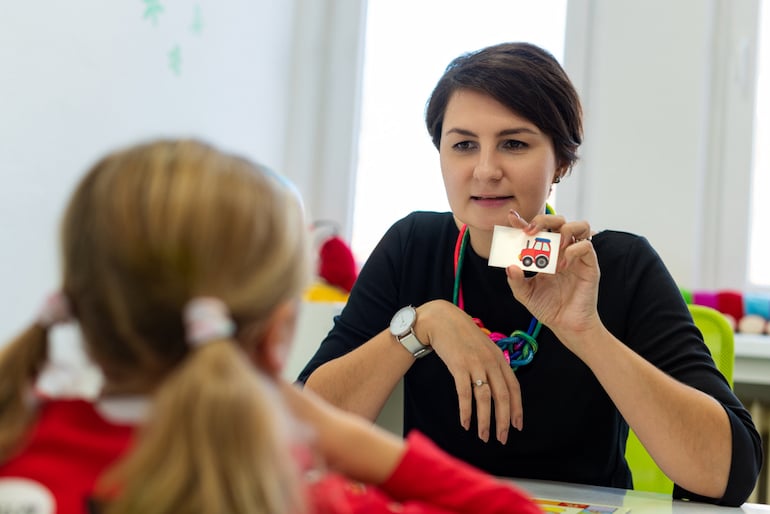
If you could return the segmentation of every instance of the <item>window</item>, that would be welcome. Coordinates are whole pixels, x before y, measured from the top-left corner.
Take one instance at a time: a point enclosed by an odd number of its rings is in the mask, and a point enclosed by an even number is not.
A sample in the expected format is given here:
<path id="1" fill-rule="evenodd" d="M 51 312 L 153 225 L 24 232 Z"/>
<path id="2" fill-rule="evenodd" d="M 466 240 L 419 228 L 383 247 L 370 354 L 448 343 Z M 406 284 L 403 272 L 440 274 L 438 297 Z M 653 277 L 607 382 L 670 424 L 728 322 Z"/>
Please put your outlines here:
<path id="1" fill-rule="evenodd" d="M 449 211 L 438 163 L 438 154 L 429 137 L 423 121 L 424 106 L 432 89 L 448 63 L 462 53 L 504 41 L 528 41 L 546 48 L 560 60 L 563 56 L 567 0 L 551 0 L 535 2 L 528 0 L 478 0 L 474 2 L 450 0 L 368 0 L 361 117 L 353 226 L 351 245 L 358 262 L 364 261 L 391 223 L 415 210 Z"/>
<path id="2" fill-rule="evenodd" d="M 759 38 L 757 50 L 757 66 L 756 103 L 754 125 L 754 144 L 749 254 L 748 284 L 757 288 L 770 288 L 770 240 L 767 236 L 767 228 L 770 224 L 770 204 L 765 196 L 770 189 L 770 150 L 768 143 L 770 136 L 770 9 L 766 4 L 760 4 Z"/>

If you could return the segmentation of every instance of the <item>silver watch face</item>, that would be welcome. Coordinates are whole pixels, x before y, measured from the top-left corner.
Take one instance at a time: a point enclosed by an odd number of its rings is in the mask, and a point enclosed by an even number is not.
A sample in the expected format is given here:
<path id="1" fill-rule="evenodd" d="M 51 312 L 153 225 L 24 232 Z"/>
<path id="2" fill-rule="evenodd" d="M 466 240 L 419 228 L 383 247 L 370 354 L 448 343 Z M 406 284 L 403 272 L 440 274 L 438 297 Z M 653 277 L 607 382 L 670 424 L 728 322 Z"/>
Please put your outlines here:
<path id="1" fill-rule="evenodd" d="M 391 321 L 390 330 L 395 336 L 402 336 L 409 332 L 416 318 L 416 311 L 411 305 L 400 309 L 394 316 Z"/>

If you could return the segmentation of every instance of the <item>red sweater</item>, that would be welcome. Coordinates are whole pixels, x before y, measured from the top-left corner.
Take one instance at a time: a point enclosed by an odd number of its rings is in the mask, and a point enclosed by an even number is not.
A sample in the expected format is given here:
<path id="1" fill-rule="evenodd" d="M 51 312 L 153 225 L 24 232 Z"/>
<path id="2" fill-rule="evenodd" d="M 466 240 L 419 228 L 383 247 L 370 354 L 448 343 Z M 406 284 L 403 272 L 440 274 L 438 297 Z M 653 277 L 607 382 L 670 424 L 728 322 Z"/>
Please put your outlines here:
<path id="1" fill-rule="evenodd" d="M 470 465 L 447 454 L 421 433 L 414 431 L 407 438 L 407 451 L 390 477 L 378 487 L 364 486 L 335 475 L 328 476 L 311 487 L 311 502 L 317 509 L 316 514 L 340 513 L 351 514 L 365 513 L 370 514 L 400 513 L 405 514 L 536 514 L 542 512 L 526 494 L 512 485 L 480 471 Z"/>
<path id="2" fill-rule="evenodd" d="M 0 464 L 0 512 L 33 512 L 41 514 L 86 514 L 88 499 L 99 476 L 128 449 L 135 428 L 131 425 L 115 423 L 104 418 L 92 403 L 82 400 L 56 400 L 43 403 L 37 420 L 23 449 L 10 460 Z M 398 512 L 402 514 L 448 514 L 452 513 L 483 514 L 533 514 L 542 512 L 527 496 L 514 487 L 483 473 L 443 452 L 424 436 L 413 432 L 407 439 L 407 451 L 392 475 L 379 487 L 360 485 L 335 474 L 327 474 L 321 479 L 308 485 L 310 504 L 316 514 L 373 514 Z"/>
<path id="3" fill-rule="evenodd" d="M 30 480 L 49 492 L 55 505 L 55 510 L 42 510 L 42 504 L 25 502 L 39 502 L 31 492 L 26 490 L 31 484 L 17 486 L 14 492 L 0 493 L 0 512 L 25 512 L 67 514 L 87 514 L 87 501 L 100 474 L 121 456 L 129 446 L 134 429 L 132 425 L 120 425 L 104 419 L 91 402 L 73 399 L 48 401 L 41 404 L 38 417 L 23 448 L 8 461 L 0 464 L 0 491 L 10 478 L 22 478 Z M 16 494 L 20 495 L 18 499 L 12 497 Z M 36 511 L 29 506 L 34 504 Z"/>

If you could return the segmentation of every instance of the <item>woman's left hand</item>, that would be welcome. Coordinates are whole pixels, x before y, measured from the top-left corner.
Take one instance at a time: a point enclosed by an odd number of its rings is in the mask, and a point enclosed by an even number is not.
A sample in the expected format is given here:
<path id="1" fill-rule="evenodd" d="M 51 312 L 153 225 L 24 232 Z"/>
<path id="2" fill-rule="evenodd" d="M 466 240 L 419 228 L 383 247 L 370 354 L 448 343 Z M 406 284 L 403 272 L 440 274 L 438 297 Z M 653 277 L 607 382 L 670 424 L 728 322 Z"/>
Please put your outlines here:
<path id="1" fill-rule="evenodd" d="M 509 220 L 511 226 L 522 229 L 528 236 L 546 230 L 562 234 L 556 274 L 539 273 L 531 278 L 525 278 L 523 270 L 514 265 L 509 266 L 506 271 L 509 285 L 516 299 L 524 305 L 539 321 L 553 330 L 564 334 L 582 332 L 594 328 L 601 323 L 597 310 L 598 287 L 600 272 L 596 255 L 591 240 L 592 235 L 590 225 L 584 221 L 567 222 L 563 216 L 540 214 L 528 222 L 519 217 L 514 213 L 510 213 Z"/>

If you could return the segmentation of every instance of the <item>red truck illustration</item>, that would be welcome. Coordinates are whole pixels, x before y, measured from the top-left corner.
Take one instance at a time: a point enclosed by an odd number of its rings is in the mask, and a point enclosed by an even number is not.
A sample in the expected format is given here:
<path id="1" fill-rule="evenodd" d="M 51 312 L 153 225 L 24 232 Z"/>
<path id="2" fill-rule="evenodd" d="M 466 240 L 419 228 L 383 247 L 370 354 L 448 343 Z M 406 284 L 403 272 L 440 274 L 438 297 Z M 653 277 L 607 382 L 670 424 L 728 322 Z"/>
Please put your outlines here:
<path id="1" fill-rule="evenodd" d="M 525 267 L 529 267 L 534 263 L 538 268 L 543 269 L 548 265 L 550 258 L 551 248 L 550 244 L 551 240 L 549 239 L 537 237 L 532 247 L 530 247 L 530 240 L 527 240 L 526 246 L 519 255 L 519 259 Z"/>

